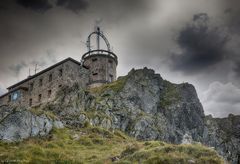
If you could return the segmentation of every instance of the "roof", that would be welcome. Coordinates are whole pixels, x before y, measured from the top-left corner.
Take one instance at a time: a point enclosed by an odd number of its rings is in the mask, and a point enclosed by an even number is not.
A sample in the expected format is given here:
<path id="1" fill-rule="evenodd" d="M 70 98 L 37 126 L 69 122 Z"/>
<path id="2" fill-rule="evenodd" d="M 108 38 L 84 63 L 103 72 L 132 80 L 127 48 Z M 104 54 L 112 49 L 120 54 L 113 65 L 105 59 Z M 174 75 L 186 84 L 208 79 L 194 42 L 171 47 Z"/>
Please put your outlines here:
<path id="1" fill-rule="evenodd" d="M 32 76 L 30 76 L 27 78 L 13 85 L 8 87 L 7 89 L 13 88 L 23 83 L 36 77 L 56 67 L 68 61 L 71 61 L 79 65 L 81 65 L 81 63 L 74 59 L 69 57 L 70 58 L 67 58 L 47 68 L 39 72 Z"/>
<path id="2" fill-rule="evenodd" d="M 0 96 L 0 98 L 1 98 L 11 93 L 17 91 L 15 90 L 20 90 L 21 89 L 27 91 L 29 89 L 25 87 L 20 87 L 22 86 L 18 87 Z"/>

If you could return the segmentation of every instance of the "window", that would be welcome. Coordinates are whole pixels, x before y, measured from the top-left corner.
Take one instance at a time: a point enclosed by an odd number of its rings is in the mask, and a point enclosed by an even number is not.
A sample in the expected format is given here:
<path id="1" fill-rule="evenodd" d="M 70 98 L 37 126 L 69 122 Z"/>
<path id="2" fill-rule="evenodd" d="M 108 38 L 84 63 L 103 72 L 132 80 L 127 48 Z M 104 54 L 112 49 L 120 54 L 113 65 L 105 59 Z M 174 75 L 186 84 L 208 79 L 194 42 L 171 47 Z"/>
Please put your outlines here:
<path id="1" fill-rule="evenodd" d="M 42 96 L 43 95 L 39 94 L 38 99 L 39 102 L 41 102 Z"/>
<path id="2" fill-rule="evenodd" d="M 52 97 L 51 96 L 52 91 L 50 90 L 48 90 L 48 98 Z"/>
<path id="3" fill-rule="evenodd" d="M 92 62 L 96 62 L 97 60 L 97 58 L 93 58 L 92 61 Z"/>
<path id="4" fill-rule="evenodd" d="M 95 76 L 99 74 L 97 73 L 93 73 L 94 74 L 91 74 Z"/>
<path id="5" fill-rule="evenodd" d="M 43 84 L 43 79 L 41 79 L 43 78 L 39 79 L 39 86 L 42 86 Z"/>
<path id="6" fill-rule="evenodd" d="M 32 106 L 32 99 L 29 99 L 29 106 Z"/>
<path id="7" fill-rule="evenodd" d="M 63 73 L 63 69 L 59 69 L 59 77 L 62 77 Z"/>
<path id="8" fill-rule="evenodd" d="M 30 91 L 34 90 L 33 89 L 33 85 L 35 84 L 31 83 L 30 84 Z"/>
<path id="9" fill-rule="evenodd" d="M 53 81 L 52 80 L 52 74 L 50 74 L 49 77 L 49 82 Z"/>
<path id="10" fill-rule="evenodd" d="M 63 86 L 61 85 L 57 86 L 60 88 Z"/>
<path id="11" fill-rule="evenodd" d="M 110 74 L 109 77 L 109 81 L 112 82 L 113 82 L 113 75 Z"/>
<path id="12" fill-rule="evenodd" d="M 20 95 L 19 91 L 17 91 L 13 93 L 12 96 L 12 100 L 15 101 L 19 99 Z"/>
<path id="13" fill-rule="evenodd" d="M 11 93 L 8 97 L 8 100 L 10 103 L 11 99 Z"/>
<path id="14" fill-rule="evenodd" d="M 113 61 L 112 60 L 108 60 L 110 68 L 113 68 Z"/>

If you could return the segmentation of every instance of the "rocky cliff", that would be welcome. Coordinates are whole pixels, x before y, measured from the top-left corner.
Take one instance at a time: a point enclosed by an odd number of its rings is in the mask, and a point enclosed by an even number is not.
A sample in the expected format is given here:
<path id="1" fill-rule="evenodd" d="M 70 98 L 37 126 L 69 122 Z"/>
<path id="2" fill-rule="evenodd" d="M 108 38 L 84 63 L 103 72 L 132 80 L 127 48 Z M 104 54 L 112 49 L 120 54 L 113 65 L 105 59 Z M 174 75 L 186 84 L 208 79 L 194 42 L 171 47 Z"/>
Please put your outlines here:
<path id="1" fill-rule="evenodd" d="M 63 128 L 63 123 L 56 118 L 53 118 L 54 116 L 49 114 L 38 111 L 38 114 L 35 109 L 34 111 L 33 109 L 29 110 L 19 107 L 12 107 L 2 106 L 0 109 L 0 140 L 7 141 L 18 141 L 27 138 L 37 136 L 44 136 L 48 134 L 52 129 L 54 127 L 59 128 Z"/>
<path id="2" fill-rule="evenodd" d="M 34 116 L 34 121 L 27 121 L 28 136 L 32 136 L 32 134 L 41 135 L 48 132 L 54 124 L 54 120 L 61 120 L 57 123 L 58 127 L 62 123 L 67 127 L 85 127 L 89 125 L 98 126 L 111 130 L 118 129 L 140 140 L 159 140 L 171 143 L 179 144 L 188 135 L 194 142 L 200 142 L 209 146 L 213 147 L 228 160 L 234 163 L 238 163 L 240 148 L 240 135 L 239 137 L 240 120 L 238 116 L 232 116 L 222 119 L 214 119 L 209 116 L 205 117 L 203 109 L 193 85 L 187 83 L 179 84 L 174 84 L 162 79 L 162 77 L 150 69 L 145 68 L 138 70 L 131 70 L 127 76 L 121 77 L 115 82 L 96 88 L 87 90 L 76 84 L 72 87 L 64 87 L 58 93 L 54 102 L 37 107 L 32 111 L 44 111 L 40 116 Z M 12 137 L 24 135 L 17 130 L 23 128 L 20 122 L 13 125 L 9 122 L 13 121 L 17 118 L 32 118 L 31 113 L 22 113 L 18 116 L 8 116 L 7 120 L 3 117 L 0 125 L 0 138 L 13 140 L 19 138 L 27 138 L 25 137 Z M 14 134 L 4 135 L 6 131 L 11 131 L 14 129 Z M 46 112 L 57 117 L 55 118 L 48 118 Z"/>
<path id="3" fill-rule="evenodd" d="M 224 156 L 227 160 L 232 162 L 233 163 L 239 164 L 240 162 L 240 116 L 235 116 L 231 114 L 226 118 L 213 118 L 210 116 L 206 116 L 205 119 L 205 127 L 203 141 L 205 144 L 213 147 L 218 151 L 220 155 Z"/>

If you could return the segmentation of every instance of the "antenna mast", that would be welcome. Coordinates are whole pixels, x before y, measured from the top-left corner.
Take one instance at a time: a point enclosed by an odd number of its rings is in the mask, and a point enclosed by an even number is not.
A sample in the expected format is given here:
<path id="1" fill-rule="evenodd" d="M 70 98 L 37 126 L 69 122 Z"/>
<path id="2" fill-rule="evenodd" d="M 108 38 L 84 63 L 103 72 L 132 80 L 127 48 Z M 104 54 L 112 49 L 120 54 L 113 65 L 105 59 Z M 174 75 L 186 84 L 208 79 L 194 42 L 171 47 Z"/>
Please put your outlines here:
<path id="1" fill-rule="evenodd" d="M 38 70 L 37 65 L 36 63 L 35 68 L 35 75 L 37 71 Z"/>
<path id="2" fill-rule="evenodd" d="M 31 69 L 29 67 L 29 78 L 31 75 Z"/>
<path id="3" fill-rule="evenodd" d="M 99 51 L 100 47 L 100 28 L 101 27 L 97 26 L 97 48 Z"/>

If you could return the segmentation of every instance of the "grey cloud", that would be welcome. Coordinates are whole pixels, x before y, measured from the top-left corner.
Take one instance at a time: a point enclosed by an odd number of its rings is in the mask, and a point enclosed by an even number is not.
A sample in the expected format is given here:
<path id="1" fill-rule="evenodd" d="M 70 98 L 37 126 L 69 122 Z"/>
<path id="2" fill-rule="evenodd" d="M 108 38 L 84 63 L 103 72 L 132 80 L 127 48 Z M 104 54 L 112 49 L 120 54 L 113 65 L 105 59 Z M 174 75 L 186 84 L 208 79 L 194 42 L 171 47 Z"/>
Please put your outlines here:
<path id="1" fill-rule="evenodd" d="M 53 7 L 49 1 L 47 0 L 19 0 L 15 1 L 18 2 L 16 3 L 26 8 L 28 8 L 38 12 L 44 12 L 52 8 Z"/>
<path id="2" fill-rule="evenodd" d="M 12 71 L 16 76 L 20 76 L 19 75 L 22 69 L 26 68 L 27 66 L 28 65 L 24 62 L 22 62 L 16 65 L 12 65 L 9 67 L 10 71 Z"/>
<path id="3" fill-rule="evenodd" d="M 23 62 L 22 62 L 18 64 L 9 66 L 9 70 L 14 73 L 14 75 L 18 77 L 20 74 L 22 70 L 27 68 L 31 69 L 31 73 L 33 73 L 35 70 L 36 68 L 36 71 L 39 71 L 44 68 L 48 66 L 57 62 L 57 60 L 55 56 L 51 50 L 47 50 L 47 55 L 43 56 L 40 58 L 31 60 L 29 63 Z"/>
<path id="4" fill-rule="evenodd" d="M 236 114 L 240 114 L 240 98 L 239 100 L 240 94 L 240 88 L 239 88 L 231 83 L 223 84 L 219 82 L 212 82 L 214 83 L 210 84 L 208 90 L 204 92 L 203 99 L 204 108 L 207 114 L 214 114 L 214 116 L 218 117 L 222 117 L 226 116 L 230 113 Z"/>
<path id="5" fill-rule="evenodd" d="M 234 72 L 235 70 L 235 75 L 238 77 L 240 77 L 240 62 L 237 62 L 235 65 Z"/>
<path id="6" fill-rule="evenodd" d="M 5 89 L 4 89 L 0 87 L 0 95 L 1 95 L 5 93 Z"/>
<path id="7" fill-rule="evenodd" d="M 180 31 L 179 35 L 176 40 L 176 41 L 180 48 L 182 52 L 172 54 L 171 58 L 172 62 L 172 66 L 173 70 L 178 71 L 182 71 L 185 73 L 189 74 L 193 73 L 200 72 L 207 69 L 207 67 L 211 66 L 224 60 L 225 60 L 225 56 L 227 51 L 226 49 L 226 45 L 229 40 L 229 37 L 221 31 L 221 29 L 217 27 L 213 27 L 209 26 L 209 19 L 207 14 L 203 13 L 192 16 L 193 20 L 189 23 Z"/>
<path id="8" fill-rule="evenodd" d="M 226 8 L 225 12 L 224 12 L 226 17 L 225 18 L 226 24 L 230 30 L 230 32 L 234 34 L 238 34 L 239 36 L 240 32 L 240 17 L 239 19 L 240 11 L 240 1 L 236 0 L 227 0 L 229 1 L 225 1 L 224 5 L 230 8 Z"/>
<path id="9" fill-rule="evenodd" d="M 209 19 L 209 17 L 207 13 L 198 13 L 200 14 L 195 14 L 193 17 L 193 21 L 198 21 L 205 22 L 206 23 Z"/>
<path id="10" fill-rule="evenodd" d="M 35 67 L 36 65 L 39 69 L 45 67 L 49 65 L 57 62 L 56 56 L 52 54 L 52 51 L 51 50 L 47 50 L 47 55 L 40 58 L 36 60 L 33 60 L 28 64 L 33 66 Z"/>
<path id="11" fill-rule="evenodd" d="M 87 9 L 89 5 L 88 1 L 84 0 L 58 0 L 57 2 L 57 6 L 65 7 L 67 9 L 71 10 L 76 13 L 78 13 L 80 10 Z"/>
<path id="12" fill-rule="evenodd" d="M 122 20 L 123 20 L 126 24 L 129 19 L 141 17 L 141 16 L 146 14 L 146 13 L 151 11 L 151 10 L 150 6 L 155 4 L 156 0 L 153 0 L 150 2 L 146 0 L 100 0 L 102 1 L 96 0 L 89 0 L 89 10 L 95 13 L 96 19 L 102 18 L 103 20 L 109 24 L 116 23 Z"/>

